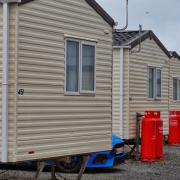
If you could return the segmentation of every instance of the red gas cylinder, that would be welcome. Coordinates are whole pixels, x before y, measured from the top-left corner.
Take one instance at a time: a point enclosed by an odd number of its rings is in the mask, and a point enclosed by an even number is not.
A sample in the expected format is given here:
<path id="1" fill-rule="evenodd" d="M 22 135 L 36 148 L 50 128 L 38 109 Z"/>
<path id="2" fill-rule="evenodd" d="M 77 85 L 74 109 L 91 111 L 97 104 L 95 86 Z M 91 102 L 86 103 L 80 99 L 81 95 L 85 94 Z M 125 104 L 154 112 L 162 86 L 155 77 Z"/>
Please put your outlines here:
<path id="1" fill-rule="evenodd" d="M 141 160 L 145 162 L 152 162 L 159 161 L 163 159 L 163 122 L 160 117 L 160 112 L 158 111 L 145 111 L 145 115 L 142 121 L 141 141 Z"/>
<path id="2" fill-rule="evenodd" d="M 179 146 L 180 144 L 180 111 L 177 111 L 178 121 L 178 126 L 179 134 L 178 132 L 179 138 Z"/>
<path id="3" fill-rule="evenodd" d="M 156 118 L 156 137 L 157 135 L 156 144 L 156 158 L 157 158 L 156 160 L 158 161 L 163 160 L 163 145 L 164 147 L 163 140 L 163 122 L 161 118 L 160 117 L 160 112 L 158 112 Z"/>
<path id="4" fill-rule="evenodd" d="M 171 111 L 169 117 L 169 133 L 168 140 L 168 144 L 171 145 L 171 146 L 180 144 L 180 112 L 178 111 Z"/>

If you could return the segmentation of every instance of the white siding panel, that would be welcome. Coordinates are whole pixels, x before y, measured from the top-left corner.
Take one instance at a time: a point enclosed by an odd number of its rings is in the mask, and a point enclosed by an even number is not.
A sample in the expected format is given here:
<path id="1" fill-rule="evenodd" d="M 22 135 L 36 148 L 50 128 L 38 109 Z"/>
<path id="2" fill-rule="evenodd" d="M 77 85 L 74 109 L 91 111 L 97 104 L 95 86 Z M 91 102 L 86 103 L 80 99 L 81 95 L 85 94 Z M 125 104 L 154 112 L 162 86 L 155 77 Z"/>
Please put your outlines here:
<path id="1" fill-rule="evenodd" d="M 3 17 L 2 19 L 3 13 L 2 4 L 0 4 L 0 81 L 2 84 L 2 33 L 3 25 L 2 27 Z M 2 86 L 0 86 L 0 158 L 1 156 L 1 141 L 2 137 L 1 139 L 2 135 Z"/>
<path id="2" fill-rule="evenodd" d="M 129 110 L 130 106 L 129 105 L 130 101 L 129 100 L 130 96 L 129 98 L 130 92 L 130 70 L 129 65 L 130 67 L 130 62 L 129 49 L 124 49 L 124 105 L 123 109 L 124 114 L 123 125 L 123 138 L 125 139 L 129 139 L 129 118 L 130 120 L 129 115 L 130 117 Z"/>
<path id="3" fill-rule="evenodd" d="M 9 34 L 9 80 L 8 87 L 9 85 L 8 92 L 8 117 L 9 115 L 8 124 L 8 161 L 11 162 L 15 161 L 15 122 L 15 100 L 15 88 L 14 90 L 15 84 L 15 32 L 16 16 L 15 14 L 17 5 L 10 5 L 10 14 L 9 18 L 10 20 L 9 27 L 10 25 Z M 2 45 L 2 38 L 3 34 L 2 33 L 3 27 L 2 22 L 3 24 L 3 11 L 2 4 L 0 4 L 0 81 L 2 85 L 2 65 L 3 67 L 2 58 L 2 50 L 3 52 Z M 0 138 L 1 136 L 2 138 L 1 132 L 2 128 L 1 124 L 2 120 L 2 86 L 0 86 Z M 0 155 L 1 153 L 1 138 L 0 139 Z"/>
<path id="4" fill-rule="evenodd" d="M 44 0 L 37 0 L 19 7 L 19 34 L 18 39 L 19 43 L 18 62 L 18 89 L 24 89 L 24 96 L 18 96 L 17 107 L 17 160 L 20 161 L 30 159 L 48 158 L 53 157 L 93 152 L 111 149 L 111 136 L 112 102 L 111 93 L 112 59 L 112 28 L 83 0 L 76 1 L 72 0 L 58 0 L 54 1 Z M 98 40 L 97 44 L 96 77 L 97 79 L 96 84 L 97 88 L 95 96 L 70 96 L 64 95 L 64 67 L 65 45 L 64 47 L 65 38 L 64 34 L 68 34 Z M 104 35 L 104 30 L 109 30 L 109 35 Z M 29 154 L 29 152 L 34 150 L 35 154 Z"/>
<path id="5" fill-rule="evenodd" d="M 123 132 L 121 132 L 120 115 L 120 69 L 119 71 L 120 65 L 120 49 L 114 49 L 113 52 L 113 133 L 122 138 L 127 139 L 128 137 L 128 119 L 129 115 L 128 111 L 129 97 L 129 78 L 128 80 L 129 74 L 129 68 L 128 70 L 129 62 L 129 51 L 126 49 L 124 49 L 124 72 L 124 81 L 123 83 L 124 87 L 123 91 L 124 91 L 123 103 L 124 101 L 123 114 L 123 120 L 122 124 L 123 128 Z"/>
<path id="6" fill-rule="evenodd" d="M 16 107 L 15 103 L 16 93 L 15 87 L 16 81 L 15 69 L 16 55 L 16 35 L 17 17 L 17 8 L 18 6 L 14 4 L 11 4 L 10 7 L 10 22 L 9 41 L 9 51 L 10 49 L 9 56 L 9 130 L 8 145 L 9 143 L 8 152 L 8 161 L 11 162 L 15 162 L 16 160 Z"/>
<path id="7" fill-rule="evenodd" d="M 117 134 L 116 135 L 121 137 L 122 135 L 122 133 L 120 131 L 120 99 L 120 73 L 119 69 L 120 65 L 120 50 L 118 49 L 114 49 L 113 52 L 113 89 L 112 110 L 113 108 L 112 117 L 112 130 L 113 134 Z"/>

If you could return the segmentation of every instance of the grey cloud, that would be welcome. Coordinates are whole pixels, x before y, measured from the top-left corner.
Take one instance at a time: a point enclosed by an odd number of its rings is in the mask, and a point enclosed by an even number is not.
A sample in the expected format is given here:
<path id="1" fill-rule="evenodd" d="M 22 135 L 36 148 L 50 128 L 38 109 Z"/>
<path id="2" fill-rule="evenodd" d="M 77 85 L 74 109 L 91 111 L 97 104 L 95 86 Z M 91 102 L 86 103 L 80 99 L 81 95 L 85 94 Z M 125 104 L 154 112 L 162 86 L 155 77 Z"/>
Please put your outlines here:
<path id="1" fill-rule="evenodd" d="M 133 29 L 133 30 L 137 29 L 139 24 L 142 24 L 144 29 L 149 29 L 153 30 L 158 37 L 164 44 L 169 50 L 174 50 L 180 53 L 180 0 L 149 0 L 151 1 L 145 0 L 129 0 L 129 25 L 128 29 Z M 119 22 L 119 27 L 123 26 L 125 22 L 125 16 L 124 18 L 125 10 L 125 0 L 97 0 L 97 2 L 101 4 L 106 11 L 117 21 Z"/>

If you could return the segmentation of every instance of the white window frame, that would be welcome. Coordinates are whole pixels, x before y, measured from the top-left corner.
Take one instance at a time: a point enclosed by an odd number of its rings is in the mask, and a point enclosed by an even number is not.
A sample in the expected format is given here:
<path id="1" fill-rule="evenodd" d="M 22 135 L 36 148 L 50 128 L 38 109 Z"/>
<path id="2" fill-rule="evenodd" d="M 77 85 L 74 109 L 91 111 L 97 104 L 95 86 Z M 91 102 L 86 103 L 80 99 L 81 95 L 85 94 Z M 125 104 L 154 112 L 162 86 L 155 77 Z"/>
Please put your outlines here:
<path id="1" fill-rule="evenodd" d="M 148 98 L 152 100 L 161 100 L 162 98 L 162 67 L 150 66 L 148 66 Z M 149 94 L 150 94 L 149 89 L 149 71 L 150 69 L 154 69 L 154 76 L 153 74 L 154 79 L 153 80 L 154 82 L 153 87 L 154 85 L 153 93 L 153 97 L 150 97 Z M 157 71 L 160 70 L 161 72 L 161 85 L 160 89 L 161 93 L 161 97 L 158 97 L 157 94 Z"/>
<path id="2" fill-rule="evenodd" d="M 172 97 L 174 102 L 180 102 L 180 77 L 173 77 L 172 80 L 173 86 Z M 177 100 L 174 99 L 174 83 L 173 82 L 175 78 L 177 81 Z"/>
<path id="3" fill-rule="evenodd" d="M 81 40 L 73 38 L 67 38 L 65 41 L 65 66 L 64 71 L 65 69 L 64 74 L 65 78 L 63 79 L 65 79 L 64 86 L 64 94 L 67 95 L 95 95 L 96 91 L 96 52 L 97 44 L 96 42 L 92 42 L 84 40 Z M 66 88 L 67 87 L 66 84 L 67 80 L 66 82 L 66 62 L 67 56 L 66 58 L 67 52 L 67 43 L 68 41 L 72 41 L 80 43 L 79 44 L 79 63 L 78 80 L 78 92 L 67 91 Z M 83 45 L 87 45 L 94 46 L 95 50 L 95 54 L 94 69 L 94 89 L 95 90 L 91 91 L 82 90 L 82 51 Z"/>

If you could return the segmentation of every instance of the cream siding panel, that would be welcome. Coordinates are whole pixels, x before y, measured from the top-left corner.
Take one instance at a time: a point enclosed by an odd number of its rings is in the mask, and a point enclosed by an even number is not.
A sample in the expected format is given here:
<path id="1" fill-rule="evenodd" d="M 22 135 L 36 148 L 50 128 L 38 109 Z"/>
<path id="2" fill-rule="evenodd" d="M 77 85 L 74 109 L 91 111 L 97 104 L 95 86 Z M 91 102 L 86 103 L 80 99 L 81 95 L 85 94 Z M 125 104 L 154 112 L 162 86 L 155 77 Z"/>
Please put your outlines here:
<path id="1" fill-rule="evenodd" d="M 2 22 L 3 18 L 2 15 L 3 17 L 3 11 L 2 4 L 0 4 L 0 80 L 2 85 L 2 35 L 3 37 L 2 31 L 3 27 L 2 23 L 4 22 Z M 0 86 L 0 93 L 1 91 L 0 96 L 0 158 L 1 156 L 1 148 L 2 132 L 2 86 Z"/>
<path id="2" fill-rule="evenodd" d="M 111 149 L 111 135 L 112 127 L 111 123 L 112 115 L 112 59 L 112 28 L 83 0 L 76 1 L 72 0 L 58 0 L 54 1 L 44 0 L 37 0 L 19 7 L 19 32 L 18 39 L 19 43 L 18 48 L 18 89 L 24 89 L 24 96 L 17 96 L 17 160 L 20 161 L 28 159 L 33 159 L 46 158 L 69 155 L 86 153 Z M 96 79 L 96 96 L 68 96 L 64 95 L 64 64 L 65 48 L 64 44 L 65 40 L 64 34 L 83 37 L 97 40 Z M 109 35 L 104 35 L 104 30 L 109 30 Z M 34 150 L 35 154 L 29 154 L 29 152 Z"/>
<path id="3" fill-rule="evenodd" d="M 180 60 L 176 58 L 171 58 L 170 61 L 170 77 L 169 82 L 170 86 L 169 84 L 170 92 L 169 96 L 170 100 L 169 98 L 170 104 L 170 110 L 180 110 L 180 102 L 178 101 L 174 101 L 173 98 L 173 77 L 177 77 L 180 78 Z"/>
<path id="4" fill-rule="evenodd" d="M 130 64 L 129 68 L 130 74 L 130 98 L 129 115 L 130 113 L 129 122 L 129 139 L 134 138 L 135 138 L 135 134 L 136 124 L 135 118 L 136 112 L 144 113 L 143 112 L 143 111 L 148 110 L 157 110 L 161 111 L 161 118 L 163 119 L 164 123 L 164 134 L 167 135 L 168 133 L 168 65 L 169 59 L 166 55 L 155 42 L 154 40 L 146 39 L 142 44 L 142 49 L 140 53 L 134 53 L 130 55 Z M 161 100 L 154 100 L 148 99 L 148 66 L 162 67 L 162 96 Z"/>

